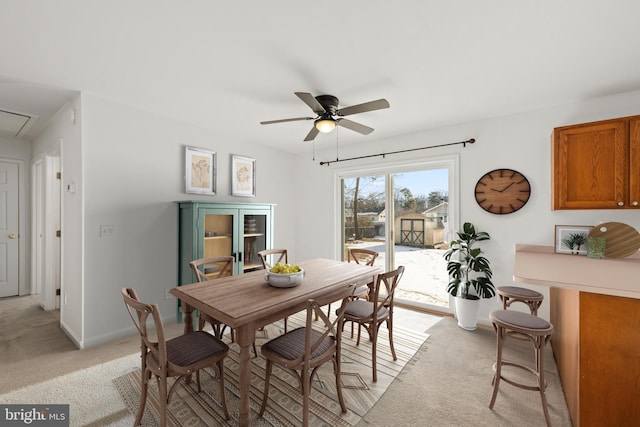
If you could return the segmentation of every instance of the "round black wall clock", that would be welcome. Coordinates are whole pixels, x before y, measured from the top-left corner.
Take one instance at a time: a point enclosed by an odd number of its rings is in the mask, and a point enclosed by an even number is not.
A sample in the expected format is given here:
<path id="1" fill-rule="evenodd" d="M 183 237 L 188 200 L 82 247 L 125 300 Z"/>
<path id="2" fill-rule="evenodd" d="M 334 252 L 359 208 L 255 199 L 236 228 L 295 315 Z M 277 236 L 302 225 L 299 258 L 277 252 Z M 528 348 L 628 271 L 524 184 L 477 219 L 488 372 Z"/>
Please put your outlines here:
<path id="1" fill-rule="evenodd" d="M 481 177 L 477 182 L 475 189 L 475 198 L 480 207 L 486 211 L 493 214 L 509 214 L 517 211 L 523 207 L 529 201 L 531 190 L 530 183 L 522 173 L 514 170 L 501 168 L 490 171 Z"/>

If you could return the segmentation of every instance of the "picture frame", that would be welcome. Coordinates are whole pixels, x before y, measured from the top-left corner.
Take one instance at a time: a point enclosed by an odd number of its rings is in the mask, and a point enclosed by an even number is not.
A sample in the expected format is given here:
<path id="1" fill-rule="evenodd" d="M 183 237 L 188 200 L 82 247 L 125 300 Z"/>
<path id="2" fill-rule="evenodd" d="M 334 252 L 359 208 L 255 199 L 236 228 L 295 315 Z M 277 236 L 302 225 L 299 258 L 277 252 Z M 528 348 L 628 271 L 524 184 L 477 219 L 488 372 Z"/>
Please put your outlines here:
<path id="1" fill-rule="evenodd" d="M 255 197 L 256 193 L 256 160 L 249 157 L 238 155 L 231 155 L 231 192 L 232 196 L 247 197 Z"/>
<path id="2" fill-rule="evenodd" d="M 587 255 L 587 238 L 593 226 L 575 225 L 555 225 L 554 252 L 560 254 Z"/>
<path id="3" fill-rule="evenodd" d="M 215 152 L 199 148 L 187 146 L 185 149 L 185 192 L 197 194 L 216 195 L 216 154 Z"/>

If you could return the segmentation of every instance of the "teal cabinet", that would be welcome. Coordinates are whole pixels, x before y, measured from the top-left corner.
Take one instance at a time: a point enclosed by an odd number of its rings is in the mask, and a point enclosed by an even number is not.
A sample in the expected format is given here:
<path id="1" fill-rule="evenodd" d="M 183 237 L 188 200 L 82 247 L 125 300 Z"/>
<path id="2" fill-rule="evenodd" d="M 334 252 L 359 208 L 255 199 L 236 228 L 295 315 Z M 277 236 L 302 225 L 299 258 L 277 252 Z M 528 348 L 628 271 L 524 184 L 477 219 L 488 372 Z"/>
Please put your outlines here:
<path id="1" fill-rule="evenodd" d="M 179 207 L 179 247 L 178 286 L 197 282 L 195 277 L 189 266 L 189 262 L 195 259 L 213 256 L 232 255 L 236 259 L 234 275 L 262 268 L 261 263 L 257 254 L 260 250 L 273 248 L 274 209 L 276 205 L 246 203 L 183 201 L 177 203 Z"/>

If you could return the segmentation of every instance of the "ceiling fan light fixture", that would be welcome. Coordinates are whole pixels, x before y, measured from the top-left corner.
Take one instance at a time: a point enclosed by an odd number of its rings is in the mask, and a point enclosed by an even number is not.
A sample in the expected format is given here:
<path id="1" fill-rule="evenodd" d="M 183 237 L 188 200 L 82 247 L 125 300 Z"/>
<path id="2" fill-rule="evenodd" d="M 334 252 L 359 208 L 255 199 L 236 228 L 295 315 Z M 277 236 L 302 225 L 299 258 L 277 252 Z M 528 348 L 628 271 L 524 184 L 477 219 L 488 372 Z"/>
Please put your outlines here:
<path id="1" fill-rule="evenodd" d="M 335 127 L 336 125 L 335 121 L 331 118 L 322 118 L 315 121 L 315 126 L 318 131 L 322 133 L 328 133 L 332 131 Z"/>

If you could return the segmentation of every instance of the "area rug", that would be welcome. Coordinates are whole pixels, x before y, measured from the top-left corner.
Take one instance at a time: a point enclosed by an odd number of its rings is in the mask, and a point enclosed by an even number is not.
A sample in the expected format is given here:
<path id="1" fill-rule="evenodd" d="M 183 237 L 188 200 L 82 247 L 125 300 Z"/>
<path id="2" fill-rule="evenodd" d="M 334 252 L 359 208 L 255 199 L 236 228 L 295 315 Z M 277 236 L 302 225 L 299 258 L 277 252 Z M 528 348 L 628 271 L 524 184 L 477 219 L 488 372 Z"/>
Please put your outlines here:
<path id="1" fill-rule="evenodd" d="M 394 379 L 427 339 L 427 334 L 394 327 L 394 342 L 398 360 L 393 361 L 388 342 L 388 333 L 385 327 L 381 327 L 377 350 L 378 382 L 372 383 L 371 344 L 365 334 L 359 346 L 355 345 L 357 339 L 350 337 L 350 327 L 348 324 L 343 337 L 342 374 L 342 387 L 348 410 L 347 414 L 342 414 L 338 402 L 331 362 L 320 369 L 312 388 L 309 421 L 313 426 L 355 426 L 376 403 Z M 201 374 L 202 390 L 199 394 L 193 381 L 190 385 L 178 384 L 169 406 L 168 422 L 170 426 L 238 426 L 239 391 L 238 387 L 239 347 L 226 338 L 231 350 L 225 362 L 226 398 L 231 420 L 224 420 L 217 380 L 213 377 L 213 371 L 207 369 Z M 261 418 L 258 414 L 263 394 L 265 372 L 265 361 L 261 356 L 252 358 L 251 399 L 251 424 L 259 426 L 301 426 L 302 398 L 296 378 L 288 371 L 275 367 L 272 374 L 267 410 Z M 140 401 L 140 370 L 136 369 L 115 379 L 114 383 L 127 407 L 135 415 Z M 143 425 L 156 426 L 159 420 L 157 387 L 153 384 L 149 388 L 149 399 L 146 406 Z M 281 323 L 268 326 L 255 337 L 258 348 L 268 340 L 282 333 Z M 288 318 L 288 328 L 292 329 L 304 325 L 304 312 Z"/>

